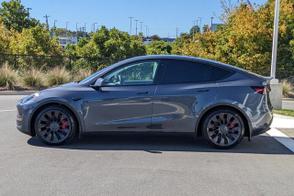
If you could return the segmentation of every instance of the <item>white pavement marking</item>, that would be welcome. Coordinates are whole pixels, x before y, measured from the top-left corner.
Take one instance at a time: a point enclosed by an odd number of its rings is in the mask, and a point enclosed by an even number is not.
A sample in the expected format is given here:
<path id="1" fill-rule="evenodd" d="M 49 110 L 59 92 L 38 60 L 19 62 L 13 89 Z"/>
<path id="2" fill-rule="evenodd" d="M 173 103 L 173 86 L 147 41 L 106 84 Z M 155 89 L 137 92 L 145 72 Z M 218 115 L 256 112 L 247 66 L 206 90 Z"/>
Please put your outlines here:
<path id="1" fill-rule="evenodd" d="M 271 128 L 267 133 L 268 134 L 279 142 L 291 151 L 294 152 L 294 140 L 289 137 L 285 134 L 275 128 Z"/>
<path id="2" fill-rule="evenodd" d="M 7 112 L 12 112 L 16 111 L 16 109 L 12 109 L 10 110 L 0 110 L 0 113 Z"/>

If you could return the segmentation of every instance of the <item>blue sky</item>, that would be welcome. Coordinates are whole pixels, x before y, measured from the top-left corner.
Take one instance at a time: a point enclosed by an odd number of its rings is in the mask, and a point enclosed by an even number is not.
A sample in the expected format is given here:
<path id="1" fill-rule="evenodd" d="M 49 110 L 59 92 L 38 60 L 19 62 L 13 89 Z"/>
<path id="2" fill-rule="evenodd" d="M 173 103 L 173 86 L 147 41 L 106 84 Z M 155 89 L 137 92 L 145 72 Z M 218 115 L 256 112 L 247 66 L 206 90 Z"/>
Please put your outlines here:
<path id="1" fill-rule="evenodd" d="M 143 22 L 143 28 L 145 33 L 145 25 L 148 25 L 150 34 L 157 34 L 164 37 L 174 37 L 176 33 L 176 28 L 178 28 L 180 32 L 187 32 L 192 25 L 194 20 L 198 17 L 202 17 L 202 24 L 208 24 L 211 16 L 216 17 L 215 22 L 220 22 L 217 18 L 222 12 L 220 0 L 22 0 L 22 3 L 27 7 L 32 8 L 31 15 L 45 23 L 44 15 L 46 14 L 50 15 L 49 20 L 50 25 L 53 25 L 53 21 L 57 19 L 57 27 L 65 27 L 67 20 L 69 29 L 75 29 L 76 23 L 80 26 L 84 26 L 85 22 L 89 32 L 92 28 L 94 22 L 100 25 L 104 25 L 108 27 L 116 27 L 124 31 L 129 31 L 129 21 L 128 17 L 132 16 Z M 259 5 L 265 3 L 267 0 L 251 0 L 251 2 Z M 138 30 L 140 30 L 140 25 L 138 22 Z"/>

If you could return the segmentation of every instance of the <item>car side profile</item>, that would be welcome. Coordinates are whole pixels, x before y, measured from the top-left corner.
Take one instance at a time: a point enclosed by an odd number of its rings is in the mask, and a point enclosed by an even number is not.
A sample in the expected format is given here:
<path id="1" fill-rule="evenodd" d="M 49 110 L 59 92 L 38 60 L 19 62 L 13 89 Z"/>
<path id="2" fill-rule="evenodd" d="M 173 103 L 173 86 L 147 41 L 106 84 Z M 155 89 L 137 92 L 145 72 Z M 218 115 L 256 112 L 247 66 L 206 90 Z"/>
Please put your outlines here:
<path id="1" fill-rule="evenodd" d="M 128 59 L 107 67 L 99 71 L 79 82 L 74 82 L 41 91 L 32 95 L 23 98 L 17 104 L 17 128 L 24 133 L 34 136 L 38 136 L 45 144 L 58 145 L 70 142 L 74 137 L 89 133 L 98 132 L 129 131 L 140 132 L 169 132 L 192 133 L 198 136 L 202 136 L 211 144 L 219 148 L 229 148 L 235 146 L 245 137 L 251 138 L 268 130 L 273 118 L 271 104 L 269 98 L 269 79 L 223 63 L 192 57 L 164 55 L 144 56 Z"/>

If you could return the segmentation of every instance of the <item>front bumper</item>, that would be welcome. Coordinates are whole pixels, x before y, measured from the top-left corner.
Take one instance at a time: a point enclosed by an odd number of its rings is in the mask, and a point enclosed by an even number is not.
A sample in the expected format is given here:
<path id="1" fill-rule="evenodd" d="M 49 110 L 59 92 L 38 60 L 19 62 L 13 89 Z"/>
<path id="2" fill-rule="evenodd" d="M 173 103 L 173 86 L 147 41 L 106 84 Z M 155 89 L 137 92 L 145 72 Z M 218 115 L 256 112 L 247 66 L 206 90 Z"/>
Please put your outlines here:
<path id="1" fill-rule="evenodd" d="M 16 108 L 17 106 L 17 110 L 16 125 L 17 129 L 23 133 L 28 135 L 32 136 L 33 134 L 31 130 L 30 121 L 32 110 L 30 106 L 28 105 L 23 104 L 20 102 L 18 102 Z"/>

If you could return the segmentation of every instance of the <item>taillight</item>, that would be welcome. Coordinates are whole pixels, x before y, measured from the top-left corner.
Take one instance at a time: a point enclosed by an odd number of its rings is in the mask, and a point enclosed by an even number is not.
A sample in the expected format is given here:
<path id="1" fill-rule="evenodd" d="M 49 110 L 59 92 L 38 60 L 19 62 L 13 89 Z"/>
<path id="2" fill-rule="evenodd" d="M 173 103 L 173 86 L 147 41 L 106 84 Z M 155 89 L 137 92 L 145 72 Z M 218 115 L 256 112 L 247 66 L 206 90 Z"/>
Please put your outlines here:
<path id="1" fill-rule="evenodd" d="M 251 88 L 257 93 L 260 94 L 266 94 L 267 90 L 267 88 L 263 86 L 255 86 Z"/>

